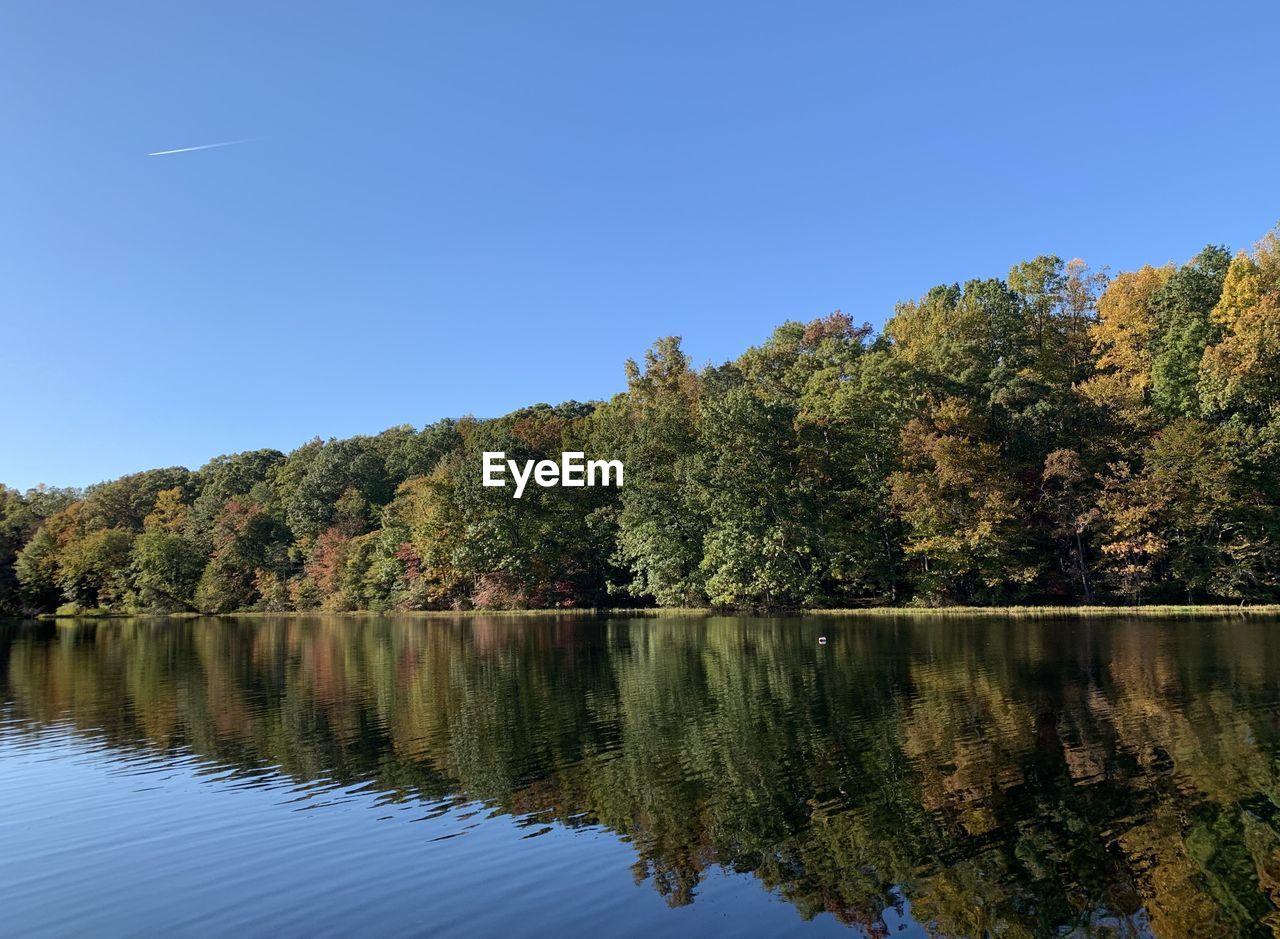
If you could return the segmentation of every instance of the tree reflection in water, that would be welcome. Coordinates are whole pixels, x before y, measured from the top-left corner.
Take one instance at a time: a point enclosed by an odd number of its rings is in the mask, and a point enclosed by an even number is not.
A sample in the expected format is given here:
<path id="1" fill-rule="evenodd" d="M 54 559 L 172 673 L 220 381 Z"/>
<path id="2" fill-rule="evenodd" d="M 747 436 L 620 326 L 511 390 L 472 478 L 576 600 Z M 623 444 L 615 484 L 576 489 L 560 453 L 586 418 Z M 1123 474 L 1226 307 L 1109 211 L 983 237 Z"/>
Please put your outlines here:
<path id="1" fill-rule="evenodd" d="M 364 782 L 398 800 L 480 800 L 532 827 L 602 825 L 634 843 L 636 880 L 650 880 L 672 906 L 695 902 L 699 882 L 713 866 L 752 874 L 808 917 L 825 910 L 874 934 L 884 932 L 883 911 L 909 900 L 913 917 L 944 934 L 1042 935 L 1061 931 L 1264 936 L 1279 928 L 1280 644 L 1275 621 L 935 619 L 604 618 L 574 617 L 369 618 L 289 617 L 125 621 L 0 629 L 0 666 L 13 734 L 61 722 L 121 749 L 192 752 L 217 764 L 249 770 L 273 767 L 299 781 Z"/>

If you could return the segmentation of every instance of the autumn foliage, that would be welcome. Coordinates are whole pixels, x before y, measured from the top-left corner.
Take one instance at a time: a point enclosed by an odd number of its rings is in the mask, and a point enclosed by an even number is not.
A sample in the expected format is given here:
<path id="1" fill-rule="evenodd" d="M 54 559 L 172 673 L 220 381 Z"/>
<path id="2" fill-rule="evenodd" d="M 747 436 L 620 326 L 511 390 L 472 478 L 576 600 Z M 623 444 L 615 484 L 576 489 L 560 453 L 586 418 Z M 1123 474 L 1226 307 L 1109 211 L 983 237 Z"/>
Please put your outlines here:
<path id="1" fill-rule="evenodd" d="M 662 339 L 625 370 L 627 389 L 607 402 L 537 405 L 488 421 L 466 418 L 343 440 L 312 441 L 288 454 L 264 450 L 219 457 L 200 469 L 153 469 L 81 490 L 0 488 L 0 612 L 464 609 L 625 605 L 778 607 L 916 604 L 1264 601 L 1280 597 L 1280 236 L 1272 232 L 1249 252 L 1210 246 L 1188 261 L 1106 276 L 1078 262 L 1043 256 L 1014 266 L 1007 276 L 941 286 L 897 307 L 878 334 L 841 313 L 783 326 L 733 361 L 696 370 L 674 336 Z M 521 500 L 481 485 L 481 453 L 501 450 L 512 460 L 557 459 L 563 450 L 625 461 L 625 488 L 529 489 Z"/>

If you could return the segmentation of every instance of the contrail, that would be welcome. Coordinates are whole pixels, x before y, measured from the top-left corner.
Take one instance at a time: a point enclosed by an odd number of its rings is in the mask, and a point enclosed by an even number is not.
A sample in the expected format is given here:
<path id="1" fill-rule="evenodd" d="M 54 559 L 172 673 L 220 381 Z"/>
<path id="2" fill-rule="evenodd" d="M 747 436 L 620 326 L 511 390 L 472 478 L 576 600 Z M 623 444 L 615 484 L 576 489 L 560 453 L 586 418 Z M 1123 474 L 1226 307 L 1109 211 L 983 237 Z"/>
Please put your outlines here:
<path id="1" fill-rule="evenodd" d="M 196 146 L 151 152 L 146 155 L 150 156 L 155 156 L 166 155 L 211 149 L 225 147 L 250 142 L 257 138 L 248 138 L 244 139 L 234 140 Z"/>

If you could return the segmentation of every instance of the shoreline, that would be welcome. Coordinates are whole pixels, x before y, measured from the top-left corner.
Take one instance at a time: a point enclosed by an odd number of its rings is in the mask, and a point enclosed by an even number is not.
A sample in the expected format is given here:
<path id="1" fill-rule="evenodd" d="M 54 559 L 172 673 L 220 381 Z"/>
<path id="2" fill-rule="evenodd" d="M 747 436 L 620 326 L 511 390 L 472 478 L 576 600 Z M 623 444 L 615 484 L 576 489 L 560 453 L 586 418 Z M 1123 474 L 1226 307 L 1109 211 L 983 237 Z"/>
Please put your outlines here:
<path id="1" fill-rule="evenodd" d="M 177 612 L 173 613 L 84 613 L 68 614 L 44 613 L 29 617 L 10 617 L 11 621 L 62 621 L 66 620 L 252 618 L 319 616 L 356 619 L 389 618 L 443 619 L 485 617 L 651 617 L 678 616 L 707 618 L 731 616 L 780 619 L 815 617 L 881 618 L 885 617 L 914 618 L 951 617 L 1064 618 L 1228 616 L 1280 616 L 1280 604 L 1234 605 L 1230 604 L 1178 605 L 1153 605 L 1134 606 L 987 606 L 812 608 L 785 610 L 756 610 L 703 607 L 615 607 L 509 610 L 319 611 L 245 611 L 226 613 Z"/>

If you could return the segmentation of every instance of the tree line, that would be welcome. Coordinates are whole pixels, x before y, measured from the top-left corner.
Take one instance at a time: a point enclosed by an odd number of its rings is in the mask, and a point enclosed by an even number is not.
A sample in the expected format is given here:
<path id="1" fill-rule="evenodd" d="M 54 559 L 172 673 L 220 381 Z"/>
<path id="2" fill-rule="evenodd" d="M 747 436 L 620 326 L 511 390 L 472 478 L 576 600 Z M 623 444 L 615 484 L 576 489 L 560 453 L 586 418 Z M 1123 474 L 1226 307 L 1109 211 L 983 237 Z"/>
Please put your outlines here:
<path id="1" fill-rule="evenodd" d="M 757 608 L 1036 603 L 1263 601 L 1280 599 L 1280 241 L 1279 229 L 1246 252 L 1211 245 L 1186 262 L 1109 275 L 1048 255 L 1018 264 L 1004 277 L 936 287 L 917 300 L 899 304 L 879 334 L 839 312 L 807 323 L 788 322 L 731 362 L 696 369 L 676 337 L 663 338 L 626 369 L 627 389 L 606 402 L 535 405 L 495 419 L 460 418 L 340 440 L 314 440 L 291 452 L 260 450 L 217 457 L 199 469 L 157 468 L 79 490 L 0 488 L 0 613 L 464 609 L 637 605 Z M 503 451 L 512 459 L 556 459 L 565 450 L 625 461 L 625 488 L 530 488 L 521 500 L 481 484 L 482 452 Z"/>

